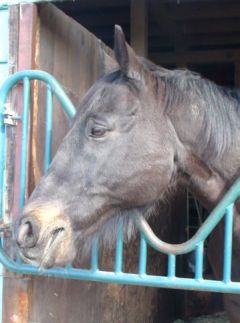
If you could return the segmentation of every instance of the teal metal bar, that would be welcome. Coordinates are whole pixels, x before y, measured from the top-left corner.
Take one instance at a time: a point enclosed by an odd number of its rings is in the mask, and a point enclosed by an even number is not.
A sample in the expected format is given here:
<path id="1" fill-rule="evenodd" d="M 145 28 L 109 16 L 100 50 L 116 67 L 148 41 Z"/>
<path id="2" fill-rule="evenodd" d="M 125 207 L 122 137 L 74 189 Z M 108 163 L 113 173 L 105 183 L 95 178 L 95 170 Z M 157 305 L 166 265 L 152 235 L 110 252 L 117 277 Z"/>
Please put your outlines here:
<path id="1" fill-rule="evenodd" d="M 120 273 L 117 275 L 113 272 L 97 271 L 93 273 L 91 270 L 78 269 L 74 268 L 67 269 L 65 268 L 53 268 L 46 270 L 39 270 L 39 268 L 26 264 L 18 265 L 6 256 L 3 249 L 0 246 L 0 262 L 11 271 L 17 272 L 17 273 L 34 275 L 52 277 L 57 277 L 67 279 L 76 279 L 94 281 L 114 283 L 135 285 L 166 288 L 185 289 L 204 291 L 210 291 L 240 294 L 240 282 L 231 282 L 227 285 L 227 289 L 225 283 L 221 281 L 211 280 L 203 280 L 199 282 L 189 278 L 181 278 L 175 277 L 174 279 L 161 276 L 132 274 L 128 273 Z"/>
<path id="2" fill-rule="evenodd" d="M 116 247 L 115 264 L 115 273 L 117 273 L 117 274 L 122 272 L 123 253 L 123 220 L 121 217 L 118 221 L 117 235 L 116 240 Z"/>
<path id="3" fill-rule="evenodd" d="M 232 253 L 232 238 L 233 220 L 234 204 L 232 204 L 227 207 L 225 217 L 225 223 L 224 242 L 224 256 L 223 275 L 223 281 L 228 284 L 231 280 L 231 273 Z"/>
<path id="4" fill-rule="evenodd" d="M 20 180 L 20 199 L 19 206 L 20 204 L 20 209 L 22 209 L 25 203 L 26 189 L 26 184 L 27 176 L 26 169 L 27 171 L 28 145 L 28 135 L 29 119 L 29 115 L 30 93 L 30 82 L 28 77 L 24 77 L 23 82 L 23 105 L 22 126 L 22 145 L 21 150 L 20 167 L 20 171 L 21 175 Z"/>
<path id="5" fill-rule="evenodd" d="M 202 242 L 198 244 L 195 251 L 195 279 L 197 280 L 201 280 L 203 277 L 203 261 L 204 243 Z"/>
<path id="6" fill-rule="evenodd" d="M 60 85 L 51 75 L 46 72 L 37 70 L 25 70 L 10 76 L 2 85 L 0 89 L 0 196 L 0 216 L 2 217 L 4 213 L 4 196 L 5 186 L 4 182 L 5 174 L 5 165 L 6 135 L 6 127 L 4 123 L 4 112 L 6 108 L 6 104 L 8 95 L 12 88 L 20 81 L 25 80 L 25 92 L 23 100 L 24 100 L 23 104 L 26 109 L 29 102 L 25 95 L 28 95 L 29 90 L 28 85 L 29 81 L 33 79 L 39 80 L 45 82 L 50 87 L 52 92 L 57 98 L 67 115 L 72 119 L 75 115 L 76 111 L 72 103 L 63 90 Z M 24 159 L 26 155 L 27 147 L 27 135 L 26 131 L 28 126 L 28 116 L 23 112 L 22 120 L 24 118 L 22 127 L 24 132 L 22 142 L 21 172 L 20 187 L 21 185 L 20 207 L 22 208 L 24 204 L 25 196 L 26 175 L 26 171 L 24 168 L 25 163 Z"/>
<path id="7" fill-rule="evenodd" d="M 144 275 L 146 274 L 147 258 L 147 245 L 146 240 L 143 234 L 141 232 L 140 235 L 140 245 L 139 262 L 139 275 Z"/>
<path id="8" fill-rule="evenodd" d="M 94 273 L 95 272 L 98 270 L 98 239 L 96 238 L 94 238 L 92 242 L 91 257 L 91 269 Z"/>
<path id="9" fill-rule="evenodd" d="M 179 244 L 170 244 L 163 241 L 156 236 L 145 219 L 145 218 L 139 215 L 135 215 L 135 220 L 136 224 L 141 232 L 145 235 L 147 241 L 153 248 L 166 254 L 171 254 L 171 253 L 176 255 L 188 253 L 194 250 L 196 246 L 202 241 L 204 241 L 219 222 L 222 218 L 224 216 L 225 210 L 230 204 L 234 203 L 236 199 L 240 196 L 240 179 L 237 179 L 223 198 L 211 213 L 193 237 L 187 241 L 183 243 Z"/>
<path id="10" fill-rule="evenodd" d="M 52 156 L 52 145 L 53 117 L 53 100 L 51 87 L 48 83 L 47 85 L 46 94 L 46 119 L 45 138 L 45 144 L 44 163 L 44 171 L 48 171 L 47 170 L 51 162 Z"/>
<path id="11" fill-rule="evenodd" d="M 168 278 L 172 278 L 171 279 L 175 277 L 176 275 L 176 256 L 173 254 L 169 254 L 168 257 Z"/>
<path id="12" fill-rule="evenodd" d="M 26 71 L 22 71 L 15 73 L 17 74 L 12 75 L 5 81 L 0 89 L 0 106 L 5 105 L 7 98 L 9 92 L 13 86 L 26 77 L 30 80 L 34 79 L 42 81 L 50 85 L 52 90 L 52 91 L 57 98 L 63 109 L 70 118 L 74 117 L 76 113 L 76 109 L 75 108 L 58 82 L 48 73 L 43 71 L 37 70 L 24 70 Z"/>

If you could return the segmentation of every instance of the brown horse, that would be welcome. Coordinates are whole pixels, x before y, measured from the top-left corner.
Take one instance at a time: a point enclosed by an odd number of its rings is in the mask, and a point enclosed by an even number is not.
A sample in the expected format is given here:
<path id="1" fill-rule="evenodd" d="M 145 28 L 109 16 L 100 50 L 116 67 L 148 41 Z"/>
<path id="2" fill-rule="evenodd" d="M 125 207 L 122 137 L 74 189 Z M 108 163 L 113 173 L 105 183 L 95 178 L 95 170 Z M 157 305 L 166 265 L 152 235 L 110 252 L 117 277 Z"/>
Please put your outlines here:
<path id="1" fill-rule="evenodd" d="M 126 42 L 121 27 L 115 26 L 115 55 L 116 61 L 104 54 L 107 74 L 93 85 L 83 99 L 79 108 L 73 125 L 60 146 L 47 172 L 41 179 L 30 198 L 23 211 L 16 234 L 18 246 L 23 258 L 28 262 L 47 267 L 63 264 L 74 259 L 78 249 L 82 252 L 83 242 L 119 217 L 131 217 L 132 213 L 141 211 L 145 216 L 152 210 L 171 188 L 179 184 L 187 186 L 209 211 L 217 204 L 227 189 L 239 175 L 240 149 L 240 112 L 238 99 L 232 93 L 189 71 L 171 71 L 158 67 L 144 59 L 140 59 Z M 234 218 L 233 257 L 232 280 L 240 280 L 240 245 L 239 241 L 240 221 L 237 203 Z M 215 247 L 222 244 L 222 225 L 219 225 L 212 236 L 209 255 L 216 277 L 221 278 L 222 259 Z M 224 300 L 231 322 L 240 322 L 240 297 L 235 295 L 227 295 Z"/>

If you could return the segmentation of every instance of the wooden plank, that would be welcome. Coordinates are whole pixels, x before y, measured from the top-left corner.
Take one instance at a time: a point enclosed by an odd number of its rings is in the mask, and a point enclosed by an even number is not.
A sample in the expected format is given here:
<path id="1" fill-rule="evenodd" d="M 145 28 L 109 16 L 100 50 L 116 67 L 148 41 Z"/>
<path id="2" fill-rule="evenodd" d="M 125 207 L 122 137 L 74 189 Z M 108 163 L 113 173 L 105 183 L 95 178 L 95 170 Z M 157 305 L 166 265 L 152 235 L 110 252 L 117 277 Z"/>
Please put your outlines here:
<path id="1" fill-rule="evenodd" d="M 238 45 L 240 48 L 240 32 L 235 32 L 233 33 L 208 33 L 198 34 L 197 37 L 194 35 L 184 35 L 184 39 L 187 43 L 189 47 L 194 47 L 221 46 L 225 46 Z"/>
<path id="2" fill-rule="evenodd" d="M 168 52 L 154 53 L 150 54 L 150 59 L 159 64 L 178 64 L 178 62 L 184 61 L 187 63 L 211 63 L 230 62 L 234 62 L 239 59 L 240 55 L 240 49 L 234 50 L 215 50 L 189 51 L 181 53 Z"/>
<path id="3" fill-rule="evenodd" d="M 145 0 L 131 0 L 131 10 L 130 8 L 131 16 L 130 21 L 131 25 L 130 30 L 131 28 L 131 35 L 130 37 L 131 41 L 131 45 L 134 49 L 138 55 L 147 57 L 148 55 L 148 12 L 147 1 Z"/>
<path id="4" fill-rule="evenodd" d="M 129 6 L 120 7 L 118 8 L 103 8 L 100 10 L 85 10 L 77 9 L 75 5 L 64 11 L 67 15 L 71 16 L 82 25 L 86 27 L 91 29 L 92 27 L 96 28 L 102 26 L 108 26 L 110 29 L 110 25 L 114 26 L 114 24 L 124 25 L 129 23 Z"/>
<path id="5" fill-rule="evenodd" d="M 235 83 L 234 85 L 239 88 L 240 88 L 240 60 L 236 60 L 238 61 L 235 61 L 234 66 L 234 83 Z"/>
<path id="6" fill-rule="evenodd" d="M 233 18 L 229 19 L 224 18 L 220 19 L 214 19 L 194 20 L 183 21 L 181 26 L 183 34 L 196 34 L 209 33 L 207 34 L 214 33 L 225 33 L 240 32 L 240 23 L 239 18 Z"/>
<path id="7" fill-rule="evenodd" d="M 33 61 L 34 51 L 32 45 L 35 41 L 36 9 L 35 5 L 22 5 L 19 7 L 11 7 L 10 10 L 10 63 L 10 71 L 14 72 L 17 70 L 30 69 L 33 65 Z M 4 293 L 3 322 L 29 323 L 28 315 L 30 299 L 29 294 L 29 286 L 30 280 L 22 275 L 14 275 L 16 274 L 6 272 L 4 275 L 8 277 L 4 279 Z M 11 212 L 13 221 L 15 221 L 20 212 L 19 205 L 19 194 L 20 162 L 21 136 L 21 122 L 16 129 L 15 154 L 14 189 L 14 197 L 13 206 Z M 11 103 L 18 115 L 22 115 L 22 87 L 20 84 L 12 95 L 11 98 Z M 7 251 L 11 253 L 11 249 Z"/>
<path id="8" fill-rule="evenodd" d="M 161 5 L 159 2 L 153 2 L 151 8 L 151 13 L 155 19 L 155 23 L 159 26 L 157 27 L 155 32 L 159 31 L 162 33 L 160 34 L 165 33 L 165 37 L 169 38 L 172 42 L 172 46 L 174 51 L 179 58 L 177 65 L 179 67 L 184 67 L 186 66 L 186 62 L 181 54 L 187 49 L 187 44 L 184 40 L 182 29 L 180 22 L 174 20 L 174 17 L 171 16 L 168 11 L 166 6 Z M 152 32 L 153 28 L 152 30 L 151 28 L 151 34 Z"/>
<path id="9" fill-rule="evenodd" d="M 232 2 L 229 4 L 219 1 L 217 3 L 205 2 L 197 2 L 195 1 L 191 3 L 187 3 L 179 5 L 175 4 L 171 4 L 165 5 L 167 12 L 171 15 L 177 20 L 192 20 L 190 19 L 198 20 L 202 19 L 221 18 L 235 18 L 240 17 L 240 3 Z"/>
<path id="10" fill-rule="evenodd" d="M 58 79 L 76 106 L 77 106 L 81 98 L 94 81 L 99 77 L 98 56 L 98 40 L 82 26 L 59 10 L 57 10 L 54 6 L 42 5 L 39 8 L 40 26 L 37 44 L 38 48 L 35 60 L 37 67 L 50 73 Z M 34 112 L 36 121 L 33 127 L 32 146 L 32 162 L 31 187 L 33 188 L 38 180 L 42 173 L 42 168 L 44 133 L 42 130 L 45 118 L 45 88 L 42 84 L 35 90 L 34 103 Z M 53 136 L 53 154 L 64 136 L 68 128 L 68 120 L 56 101 L 54 101 L 55 108 L 54 111 L 54 128 L 58 129 Z M 59 122 L 62 126 L 59 128 Z"/>
<path id="11" fill-rule="evenodd" d="M 9 27 L 10 25 L 9 32 L 9 74 L 14 74 L 17 70 L 18 58 L 19 38 L 19 25 L 18 21 L 19 17 L 19 7 L 17 6 L 11 6 L 9 9 Z"/>
<path id="12" fill-rule="evenodd" d="M 228 34 L 230 33 L 208 34 L 200 34 L 196 37 L 195 35 L 184 35 L 183 40 L 187 45 L 188 48 L 196 48 L 207 47 L 213 46 L 217 47 L 240 46 L 240 32 L 238 33 L 234 33 Z M 149 52 L 155 52 L 164 50 L 166 48 L 174 47 L 174 37 L 166 37 L 168 36 L 162 37 L 155 36 L 149 38 Z"/>
<path id="13" fill-rule="evenodd" d="M 82 10 L 82 11 L 92 9 L 94 10 L 99 9 L 104 11 L 107 8 L 116 8 L 118 9 L 119 7 L 126 6 L 129 4 L 129 0 L 120 0 L 116 1 L 108 0 L 104 0 L 92 1 L 86 0 L 83 0 L 79 1 L 75 1 L 73 10 Z M 67 1 L 56 5 L 61 9 L 64 10 L 64 11 L 69 8 L 69 3 L 68 5 Z"/>

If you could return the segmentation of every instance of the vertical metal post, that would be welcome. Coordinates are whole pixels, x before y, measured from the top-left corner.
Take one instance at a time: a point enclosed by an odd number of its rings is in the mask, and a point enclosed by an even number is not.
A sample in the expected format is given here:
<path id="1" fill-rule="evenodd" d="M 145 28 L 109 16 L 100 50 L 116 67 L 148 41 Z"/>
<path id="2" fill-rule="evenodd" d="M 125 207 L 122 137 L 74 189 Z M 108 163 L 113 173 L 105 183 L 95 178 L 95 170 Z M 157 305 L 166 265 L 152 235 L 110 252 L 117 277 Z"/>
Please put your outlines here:
<path id="1" fill-rule="evenodd" d="M 45 144 L 44 163 L 44 170 L 45 172 L 48 168 L 51 161 L 52 155 L 52 137 L 53 117 L 53 101 L 52 92 L 51 88 L 49 84 L 47 84 L 46 99 L 46 119 L 45 138 Z"/>
<path id="2" fill-rule="evenodd" d="M 96 271 L 98 270 L 98 239 L 96 238 L 94 238 L 92 242 L 91 257 L 91 270 L 95 272 Z"/>
<path id="3" fill-rule="evenodd" d="M 173 254 L 169 254 L 168 257 L 168 278 L 174 278 L 176 274 L 176 256 Z"/>
<path id="4" fill-rule="evenodd" d="M 141 232 L 140 237 L 140 246 L 139 263 L 139 274 L 142 275 L 146 274 L 147 256 L 147 243 L 145 238 L 143 234 Z"/>
<path id="5" fill-rule="evenodd" d="M 29 114 L 30 92 L 30 82 L 29 78 L 25 77 L 24 76 L 23 83 L 23 104 L 22 125 L 22 141 L 20 165 L 20 199 L 19 203 L 20 209 L 22 209 L 24 205 L 25 201 L 26 190 L 27 174 L 27 169 L 28 145 L 28 138 L 29 118 Z"/>
<path id="6" fill-rule="evenodd" d="M 232 204 L 227 207 L 225 217 L 225 223 L 224 242 L 224 256 L 223 275 L 223 280 L 226 284 L 227 283 L 231 281 L 231 273 L 232 253 L 232 238 L 233 220 L 234 204 Z"/>
<path id="7" fill-rule="evenodd" d="M 123 220 L 121 217 L 118 222 L 117 233 L 116 247 L 115 262 L 115 273 L 121 273 L 122 271 L 123 250 Z"/>
<path id="8" fill-rule="evenodd" d="M 203 277 L 203 246 L 204 242 L 202 240 L 202 242 L 198 244 L 195 250 L 195 279 L 197 280 L 201 280 Z"/>

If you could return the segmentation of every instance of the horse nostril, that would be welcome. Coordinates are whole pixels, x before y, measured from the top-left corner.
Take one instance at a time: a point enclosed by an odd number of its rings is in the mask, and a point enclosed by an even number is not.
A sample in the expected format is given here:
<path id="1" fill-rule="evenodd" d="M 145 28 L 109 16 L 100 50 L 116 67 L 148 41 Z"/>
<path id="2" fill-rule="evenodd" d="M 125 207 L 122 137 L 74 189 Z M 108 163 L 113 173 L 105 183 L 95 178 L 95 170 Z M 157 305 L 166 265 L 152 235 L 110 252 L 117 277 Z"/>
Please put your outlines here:
<path id="1" fill-rule="evenodd" d="M 36 224 L 35 222 L 28 219 L 29 220 L 22 221 L 22 222 L 19 227 L 17 233 L 17 238 L 16 240 L 19 247 L 26 248 L 31 248 L 35 246 L 38 239 L 38 229 Z"/>

